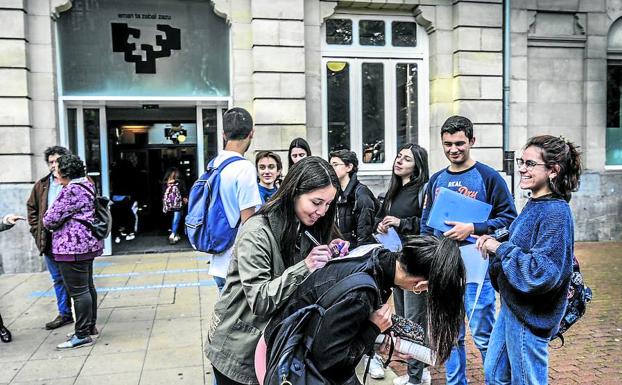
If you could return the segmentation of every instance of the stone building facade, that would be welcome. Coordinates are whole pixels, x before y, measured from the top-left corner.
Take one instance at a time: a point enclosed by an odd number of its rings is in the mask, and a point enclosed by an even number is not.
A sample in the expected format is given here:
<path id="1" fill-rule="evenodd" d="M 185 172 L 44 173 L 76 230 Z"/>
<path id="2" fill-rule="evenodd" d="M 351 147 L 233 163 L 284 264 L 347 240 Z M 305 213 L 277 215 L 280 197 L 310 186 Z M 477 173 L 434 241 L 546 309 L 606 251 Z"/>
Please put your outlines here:
<path id="1" fill-rule="evenodd" d="M 47 172 L 42 153 L 47 146 L 63 144 L 85 158 L 103 193 L 114 194 L 110 178 L 114 152 L 123 151 L 123 143 L 138 145 L 142 133 L 138 115 L 152 116 L 152 122 L 170 120 L 164 139 L 169 141 L 181 118 L 159 116 L 184 110 L 193 142 L 179 151 L 191 153 L 194 176 L 221 145 L 220 115 L 229 105 L 247 108 L 255 116 L 256 132 L 251 151 L 270 149 L 284 156 L 292 138 L 306 137 L 315 155 L 327 156 L 330 148 L 351 147 L 362 160 L 360 175 L 377 194 L 385 189 L 393 159 L 401 143 L 415 141 L 429 150 L 431 172 L 446 165 L 437 132 L 446 118 L 457 113 L 473 120 L 477 141 L 472 156 L 502 171 L 504 150 L 517 151 L 531 135 L 543 133 L 560 134 L 582 145 L 585 167 L 582 186 L 571 202 L 576 219 L 576 240 L 620 239 L 622 204 L 617 193 L 622 186 L 622 138 L 619 119 L 620 81 L 616 66 L 622 55 L 622 39 L 616 23 L 622 14 L 622 0 L 515 0 L 506 4 L 501 0 L 357 0 L 349 1 L 293 0 L 147 0 L 128 2 L 110 0 L 0 0 L 0 163 L 0 212 L 25 213 L 25 201 L 35 181 Z M 0 236 L 0 273 L 40 270 L 43 265 L 25 225 Z M 112 24 L 125 25 L 124 47 L 116 49 L 107 26 Z M 126 49 L 132 41 L 132 27 L 153 38 L 144 48 Z M 173 35 L 154 33 L 160 23 L 181 30 L 181 41 L 176 43 Z M 513 184 L 519 208 L 526 198 L 510 175 L 502 174 Z M 149 60 L 148 51 L 158 51 L 153 68 L 139 64 Z M 161 87 L 167 75 L 178 80 L 178 86 Z M 509 20 L 509 47 L 504 47 L 505 20 Z M 504 119 L 504 78 L 509 88 Z M 198 19 L 215 27 L 200 26 Z M 150 135 L 147 147 L 155 148 Z"/>

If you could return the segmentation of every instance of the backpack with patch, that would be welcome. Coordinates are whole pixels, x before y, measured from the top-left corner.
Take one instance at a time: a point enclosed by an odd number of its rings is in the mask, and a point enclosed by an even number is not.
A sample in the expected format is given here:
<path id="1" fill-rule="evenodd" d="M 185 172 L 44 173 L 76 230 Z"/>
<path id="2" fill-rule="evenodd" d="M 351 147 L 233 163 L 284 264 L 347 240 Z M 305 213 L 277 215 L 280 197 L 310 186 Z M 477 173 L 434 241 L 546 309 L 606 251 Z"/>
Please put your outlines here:
<path id="1" fill-rule="evenodd" d="M 585 314 L 587 305 L 592 299 L 592 291 L 584 282 L 582 274 L 581 274 L 578 260 L 574 256 L 573 261 L 573 272 L 571 276 L 567 297 L 568 302 L 557 333 L 551 337 L 551 341 L 557 338 L 561 339 L 561 346 L 564 346 L 564 339 L 563 334 Z"/>
<path id="2" fill-rule="evenodd" d="M 346 295 L 354 290 L 365 289 L 372 290 L 379 297 L 378 287 L 373 279 L 368 273 L 358 272 L 343 278 L 322 295 L 315 303 L 300 309 L 290 315 L 279 323 L 270 334 L 268 343 L 269 353 L 266 372 L 263 385 L 319 385 L 332 384 L 331 380 L 324 377 L 310 357 L 310 352 L 315 338 L 322 324 L 324 314 L 330 307 L 337 303 Z"/>
<path id="3" fill-rule="evenodd" d="M 76 184 L 85 189 L 94 198 L 95 209 L 94 218 L 92 222 L 80 219 L 74 218 L 77 221 L 81 223 L 90 229 L 95 238 L 102 240 L 106 239 L 110 234 L 112 227 L 112 217 L 110 209 L 110 199 L 107 197 L 103 197 L 98 195 L 84 184 L 78 183 Z"/>
<path id="4" fill-rule="evenodd" d="M 167 184 L 163 197 L 163 212 L 165 213 L 173 211 L 180 210 L 183 205 L 182 195 L 177 182 L 171 184 Z"/>
<path id="5" fill-rule="evenodd" d="M 234 227 L 230 227 L 219 191 L 220 181 L 220 174 L 225 167 L 234 162 L 246 159 L 240 156 L 234 156 L 224 160 L 218 167 L 214 167 L 214 159 L 209 163 L 206 171 L 193 185 L 189 195 L 188 206 L 188 213 L 185 219 L 186 231 L 190 242 L 194 249 L 208 253 L 217 254 L 224 252 L 231 247 L 236 237 L 239 224 Z"/>

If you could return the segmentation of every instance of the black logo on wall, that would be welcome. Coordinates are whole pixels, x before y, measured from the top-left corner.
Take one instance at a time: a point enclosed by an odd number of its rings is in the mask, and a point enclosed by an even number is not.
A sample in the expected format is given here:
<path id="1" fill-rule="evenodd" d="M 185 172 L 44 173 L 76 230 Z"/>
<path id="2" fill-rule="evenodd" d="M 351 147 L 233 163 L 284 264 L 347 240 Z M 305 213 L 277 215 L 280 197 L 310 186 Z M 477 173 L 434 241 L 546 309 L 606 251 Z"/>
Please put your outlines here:
<path id="1" fill-rule="evenodd" d="M 154 46 L 150 44 L 141 44 L 140 49 L 146 53 L 146 60 L 140 55 L 135 54 L 136 48 L 136 43 L 129 43 L 130 36 L 136 39 L 140 38 L 141 30 L 137 28 L 129 27 L 127 23 L 111 23 L 113 52 L 123 52 L 125 61 L 129 63 L 135 63 L 135 69 L 136 73 L 151 74 L 156 74 L 156 59 L 171 56 L 171 50 L 181 50 L 181 36 L 180 29 L 162 24 L 157 24 L 156 29 L 164 33 L 164 36 L 160 35 L 156 35 L 156 46 L 161 48 L 158 50 L 154 50 Z"/>

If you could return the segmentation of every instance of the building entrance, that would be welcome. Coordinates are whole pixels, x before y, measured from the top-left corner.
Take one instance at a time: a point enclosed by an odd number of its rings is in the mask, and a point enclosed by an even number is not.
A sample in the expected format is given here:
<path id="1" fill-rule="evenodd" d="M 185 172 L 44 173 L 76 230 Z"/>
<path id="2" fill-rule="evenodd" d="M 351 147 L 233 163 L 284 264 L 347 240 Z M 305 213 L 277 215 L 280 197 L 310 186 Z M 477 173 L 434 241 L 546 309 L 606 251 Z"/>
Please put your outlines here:
<path id="1" fill-rule="evenodd" d="M 61 142 L 86 162 L 87 174 L 97 185 L 99 193 L 112 199 L 113 233 L 105 242 L 104 254 L 149 253 L 191 249 L 184 235 L 183 211 L 178 229 L 179 241 L 170 244 L 168 238 L 172 225 L 173 213 L 164 213 L 162 209 L 165 173 L 172 168 L 177 169 L 180 186 L 188 190 L 203 171 L 206 163 L 217 154 L 217 149 L 222 147 L 221 125 L 223 112 L 228 105 L 228 101 L 167 101 L 144 104 L 137 101 L 66 100 Z"/>

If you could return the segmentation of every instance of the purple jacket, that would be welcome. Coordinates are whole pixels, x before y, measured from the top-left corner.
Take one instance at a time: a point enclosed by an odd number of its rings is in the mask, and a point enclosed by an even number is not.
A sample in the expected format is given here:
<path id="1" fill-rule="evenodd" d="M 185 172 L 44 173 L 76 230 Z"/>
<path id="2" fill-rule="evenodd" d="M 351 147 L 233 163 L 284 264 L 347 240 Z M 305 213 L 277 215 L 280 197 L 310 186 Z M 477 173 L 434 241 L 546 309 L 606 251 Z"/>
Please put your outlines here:
<path id="1" fill-rule="evenodd" d="M 79 182 L 94 191 L 94 185 L 84 178 L 71 182 L 62 189 L 58 197 L 44 215 L 43 222 L 45 227 L 52 231 L 52 255 L 56 261 L 63 262 L 79 261 L 92 259 L 102 254 L 103 246 L 103 241 L 95 238 L 89 228 L 74 218 L 92 222 L 95 214 L 95 204 L 93 196 L 82 187 L 75 183 Z"/>

